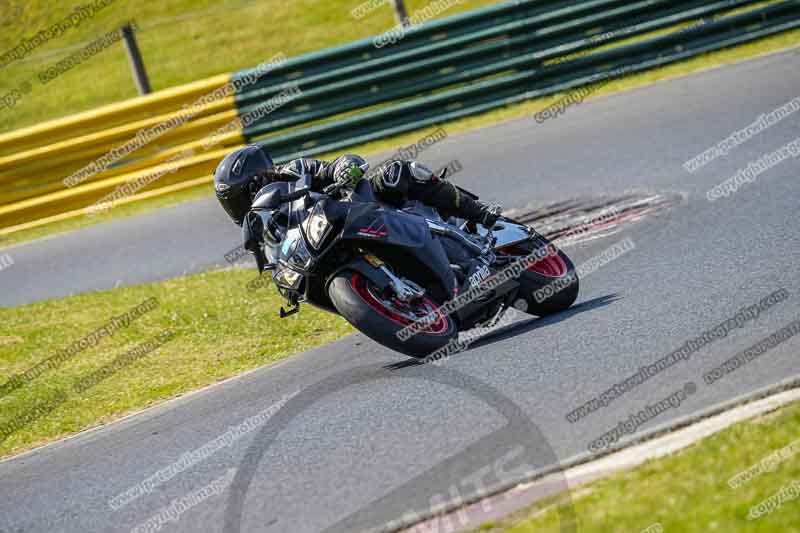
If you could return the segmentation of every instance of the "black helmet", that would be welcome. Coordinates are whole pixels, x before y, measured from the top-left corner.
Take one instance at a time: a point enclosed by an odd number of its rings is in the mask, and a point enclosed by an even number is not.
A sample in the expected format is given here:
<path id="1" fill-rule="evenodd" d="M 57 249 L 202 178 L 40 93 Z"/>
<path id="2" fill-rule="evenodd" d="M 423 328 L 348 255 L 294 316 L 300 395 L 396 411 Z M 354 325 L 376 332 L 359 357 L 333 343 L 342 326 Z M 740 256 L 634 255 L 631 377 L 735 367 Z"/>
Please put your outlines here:
<path id="1" fill-rule="evenodd" d="M 217 198 L 223 208 L 236 224 L 241 226 L 245 215 L 249 210 L 255 195 L 268 180 L 274 169 L 274 164 L 270 156 L 258 145 L 250 145 L 234 151 L 226 156 L 219 164 L 214 174 L 214 186 Z"/>

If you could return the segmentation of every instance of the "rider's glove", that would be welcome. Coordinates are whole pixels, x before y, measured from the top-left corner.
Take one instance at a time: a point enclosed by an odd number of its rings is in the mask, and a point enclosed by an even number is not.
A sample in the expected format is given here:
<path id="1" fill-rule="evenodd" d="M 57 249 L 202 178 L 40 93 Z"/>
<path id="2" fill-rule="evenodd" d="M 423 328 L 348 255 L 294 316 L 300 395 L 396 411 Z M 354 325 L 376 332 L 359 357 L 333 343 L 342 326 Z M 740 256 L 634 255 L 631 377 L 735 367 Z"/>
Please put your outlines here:
<path id="1" fill-rule="evenodd" d="M 336 169 L 334 178 L 337 185 L 352 188 L 363 178 L 364 172 L 362 168 L 356 165 L 349 166 L 343 166 Z"/>
<path id="2" fill-rule="evenodd" d="M 496 223 L 502 213 L 502 207 L 499 205 L 489 205 L 481 204 L 482 213 L 478 222 L 486 228 L 491 229 Z"/>
<path id="3" fill-rule="evenodd" d="M 332 177 L 337 186 L 342 187 L 354 187 L 362 179 L 369 168 L 368 162 L 358 155 L 350 154 L 346 154 L 339 157 L 331 163 L 332 167 Z"/>

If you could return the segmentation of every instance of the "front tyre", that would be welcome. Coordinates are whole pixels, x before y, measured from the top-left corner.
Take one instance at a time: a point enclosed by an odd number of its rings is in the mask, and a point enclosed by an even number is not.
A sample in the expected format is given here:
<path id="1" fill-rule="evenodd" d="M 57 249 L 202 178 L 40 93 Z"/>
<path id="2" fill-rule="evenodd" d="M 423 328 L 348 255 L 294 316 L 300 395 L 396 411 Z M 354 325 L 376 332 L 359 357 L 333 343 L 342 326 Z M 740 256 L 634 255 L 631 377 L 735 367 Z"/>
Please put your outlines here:
<path id="1" fill-rule="evenodd" d="M 441 312 L 437 304 L 425 296 L 414 304 L 404 303 L 390 295 L 382 294 L 370 280 L 358 271 L 346 270 L 336 275 L 329 285 L 329 296 L 337 310 L 350 324 L 375 341 L 394 350 L 413 357 L 423 357 L 441 348 L 457 336 L 458 330 L 452 317 Z M 432 312 L 437 319 L 425 328 L 405 340 L 398 338 L 397 333 L 414 322 L 428 315 Z"/>

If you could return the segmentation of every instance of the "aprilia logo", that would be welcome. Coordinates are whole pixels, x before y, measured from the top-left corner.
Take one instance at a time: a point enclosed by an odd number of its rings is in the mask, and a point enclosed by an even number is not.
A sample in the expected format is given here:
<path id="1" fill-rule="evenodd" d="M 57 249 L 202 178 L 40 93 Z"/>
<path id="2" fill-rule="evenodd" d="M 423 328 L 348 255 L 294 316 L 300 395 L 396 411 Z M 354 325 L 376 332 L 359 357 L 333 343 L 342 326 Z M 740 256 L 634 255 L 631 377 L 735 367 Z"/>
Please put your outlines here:
<path id="1" fill-rule="evenodd" d="M 470 286 L 476 285 L 480 283 L 487 278 L 488 278 L 491 272 L 487 265 L 483 265 L 470 276 L 469 279 Z"/>

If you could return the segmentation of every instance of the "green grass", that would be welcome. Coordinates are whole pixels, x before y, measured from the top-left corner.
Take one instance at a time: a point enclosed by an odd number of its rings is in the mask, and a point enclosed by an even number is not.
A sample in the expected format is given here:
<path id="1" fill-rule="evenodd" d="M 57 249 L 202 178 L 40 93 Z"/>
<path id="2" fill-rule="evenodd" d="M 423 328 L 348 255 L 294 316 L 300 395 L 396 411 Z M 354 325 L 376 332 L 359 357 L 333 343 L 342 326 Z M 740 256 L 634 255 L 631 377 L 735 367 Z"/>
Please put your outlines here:
<path id="1" fill-rule="evenodd" d="M 800 439 L 800 404 L 796 403 L 766 416 L 737 424 L 678 453 L 649 462 L 640 467 L 573 490 L 572 498 L 577 520 L 577 533 L 638 533 L 654 523 L 660 523 L 664 532 L 701 533 L 716 531 L 726 533 L 739 532 L 788 533 L 800 531 L 800 498 L 786 502 L 766 515 L 751 521 L 747 517 L 750 509 L 794 481 L 800 481 L 800 463 L 798 454 L 785 460 L 772 472 L 765 472 L 734 490 L 727 485 L 730 478 L 754 465 L 771 453 Z M 477 531 L 484 533 L 560 533 L 559 514 L 562 496 L 543 509 L 541 505 L 517 513 L 503 520 L 486 524 Z"/>
<path id="2" fill-rule="evenodd" d="M 0 428 L 64 390 L 68 399 L 54 410 L 0 442 L 0 456 L 16 453 L 34 446 L 111 420 L 180 394 L 260 366 L 284 359 L 292 354 L 330 342 L 353 331 L 344 319 L 304 305 L 301 313 L 280 320 L 277 311 L 282 301 L 272 285 L 249 292 L 245 286 L 258 275 L 255 269 L 235 269 L 185 276 L 169 281 L 95 292 L 8 309 L 0 309 L 0 374 L 3 382 L 46 359 L 152 296 L 161 304 L 112 336 L 101 339 L 97 345 L 75 355 L 60 367 L 49 371 L 0 399 Z M 73 393 L 73 388 L 79 380 L 144 341 L 152 339 L 162 331 L 175 331 L 175 338 L 82 394 Z"/>
<path id="3" fill-rule="evenodd" d="M 17 88 L 24 82 L 30 82 L 33 88 L 14 108 L 0 110 L 0 133 L 133 97 L 137 94 L 123 46 L 116 43 L 46 85 L 41 84 L 36 75 L 97 38 L 132 19 L 140 28 L 137 38 L 153 91 L 168 88 L 211 76 L 254 66 L 281 51 L 289 56 L 340 44 L 386 31 L 395 24 L 393 8 L 388 2 L 358 21 L 349 12 L 364 0 L 224 0 L 167 0 L 163 2 L 139 2 L 132 0 L 115 0 L 110 5 L 79 26 L 35 49 L 31 54 L 0 69 L 0 95 Z M 24 36 L 28 38 L 67 16 L 74 6 L 86 4 L 88 0 L 74 1 L 61 4 L 39 0 L 7 0 L 0 11 L 0 54 L 12 49 Z M 440 14 L 444 16 L 494 3 L 490 0 L 465 0 Z M 405 0 L 410 14 L 428 4 L 428 0 Z"/>

